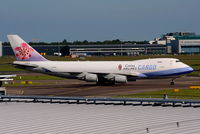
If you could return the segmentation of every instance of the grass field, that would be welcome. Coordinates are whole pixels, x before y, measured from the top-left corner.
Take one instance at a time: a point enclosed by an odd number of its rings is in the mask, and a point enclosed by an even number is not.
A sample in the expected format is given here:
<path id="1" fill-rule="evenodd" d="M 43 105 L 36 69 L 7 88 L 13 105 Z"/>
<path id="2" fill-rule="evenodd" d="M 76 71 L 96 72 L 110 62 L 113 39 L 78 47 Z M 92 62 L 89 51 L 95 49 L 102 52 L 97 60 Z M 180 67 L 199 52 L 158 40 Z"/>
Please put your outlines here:
<path id="1" fill-rule="evenodd" d="M 64 78 L 54 76 L 42 74 L 37 74 L 39 75 L 29 75 L 31 76 L 27 75 L 19 75 L 16 77 L 14 77 L 14 80 L 63 80 Z"/>
<path id="2" fill-rule="evenodd" d="M 166 90 L 154 91 L 141 93 L 133 94 L 122 96 L 116 96 L 114 97 L 127 98 L 163 98 L 163 95 L 166 94 L 168 95 L 168 98 L 183 99 L 200 99 L 200 89 L 178 89 L 179 90 L 178 92 L 176 91 L 177 89 L 170 89 L 171 90 Z"/>

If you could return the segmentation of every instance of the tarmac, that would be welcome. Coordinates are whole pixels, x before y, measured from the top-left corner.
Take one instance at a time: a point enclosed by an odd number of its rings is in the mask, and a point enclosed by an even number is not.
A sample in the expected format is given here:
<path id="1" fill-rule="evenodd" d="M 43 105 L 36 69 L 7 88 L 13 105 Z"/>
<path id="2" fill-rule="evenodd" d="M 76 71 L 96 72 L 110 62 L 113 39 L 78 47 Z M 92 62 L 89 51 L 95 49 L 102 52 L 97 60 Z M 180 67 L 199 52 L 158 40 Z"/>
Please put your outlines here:
<path id="1" fill-rule="evenodd" d="M 200 85 L 200 77 L 188 77 L 184 76 L 186 77 L 177 78 L 175 81 L 175 85 L 170 85 L 171 79 L 154 79 L 138 80 L 133 82 L 129 82 L 125 84 L 108 85 L 102 86 L 97 86 L 96 83 L 92 82 L 86 82 L 78 80 L 72 80 L 68 79 L 64 80 L 32 80 L 33 84 L 26 84 L 22 85 L 14 86 L 10 86 L 6 87 L 8 96 L 9 95 L 32 95 L 53 96 L 78 96 L 87 97 L 104 96 L 108 97 L 112 96 L 125 95 L 144 92 L 149 91 L 155 91 L 169 89 L 187 89 L 191 86 L 198 85 Z M 13 81 L 18 83 L 21 81 Z"/>

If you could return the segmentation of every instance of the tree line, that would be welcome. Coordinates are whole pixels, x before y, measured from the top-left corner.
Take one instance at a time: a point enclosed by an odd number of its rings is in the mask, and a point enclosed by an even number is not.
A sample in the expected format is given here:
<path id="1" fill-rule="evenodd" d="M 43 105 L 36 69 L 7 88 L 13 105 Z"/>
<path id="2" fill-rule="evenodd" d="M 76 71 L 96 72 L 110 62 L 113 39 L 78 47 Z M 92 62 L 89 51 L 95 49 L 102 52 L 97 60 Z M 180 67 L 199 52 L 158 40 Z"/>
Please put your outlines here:
<path id="1" fill-rule="evenodd" d="M 101 45 L 106 44 L 104 45 L 109 44 L 149 44 L 149 42 L 145 40 L 146 41 L 122 41 L 118 39 L 113 40 L 97 41 L 86 41 L 88 40 L 81 41 L 77 41 L 79 40 L 75 41 L 71 42 L 72 41 L 67 41 L 65 38 L 63 41 L 59 42 L 53 42 L 49 43 L 45 42 L 29 42 L 30 45 L 99 45 L 97 44 Z M 10 45 L 10 43 L 8 42 L 5 42 L 1 44 L 5 45 Z"/>

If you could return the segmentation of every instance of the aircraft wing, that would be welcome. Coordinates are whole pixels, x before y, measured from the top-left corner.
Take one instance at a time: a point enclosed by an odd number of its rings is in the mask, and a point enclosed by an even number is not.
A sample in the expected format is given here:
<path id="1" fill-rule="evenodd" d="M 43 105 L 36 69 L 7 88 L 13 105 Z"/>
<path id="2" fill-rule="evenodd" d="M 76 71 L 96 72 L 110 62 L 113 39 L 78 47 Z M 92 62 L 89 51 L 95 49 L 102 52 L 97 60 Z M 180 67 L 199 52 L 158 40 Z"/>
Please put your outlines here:
<path id="1" fill-rule="evenodd" d="M 127 76 L 138 77 L 147 77 L 145 74 L 137 72 L 130 72 L 132 73 Z"/>
<path id="2" fill-rule="evenodd" d="M 126 83 L 129 79 L 130 81 L 134 81 L 138 78 L 145 77 L 147 76 L 138 72 L 133 72 L 130 74 L 125 74 L 109 73 L 98 73 L 92 72 L 88 72 L 86 73 L 79 73 L 77 74 L 76 72 L 76 76 L 78 79 L 92 82 L 96 82 L 98 80 L 99 82 L 99 80 L 103 81 L 101 80 L 106 81 L 113 81 L 117 83 Z"/>

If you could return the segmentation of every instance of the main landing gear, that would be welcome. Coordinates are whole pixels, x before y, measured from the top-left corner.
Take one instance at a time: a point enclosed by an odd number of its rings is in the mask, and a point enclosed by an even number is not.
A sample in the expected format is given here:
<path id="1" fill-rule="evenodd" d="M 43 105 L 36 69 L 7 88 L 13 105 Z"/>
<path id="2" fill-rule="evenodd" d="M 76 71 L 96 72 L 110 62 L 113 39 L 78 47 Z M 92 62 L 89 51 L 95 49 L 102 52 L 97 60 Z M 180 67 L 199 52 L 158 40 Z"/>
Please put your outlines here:
<path id="1" fill-rule="evenodd" d="M 115 85 L 115 81 L 109 81 L 102 77 L 98 77 L 98 81 L 96 83 L 97 86 L 102 86 Z"/>
<path id="2" fill-rule="evenodd" d="M 96 82 L 96 85 L 98 86 L 102 86 L 115 85 L 115 82 L 113 81 L 100 81 Z"/>

